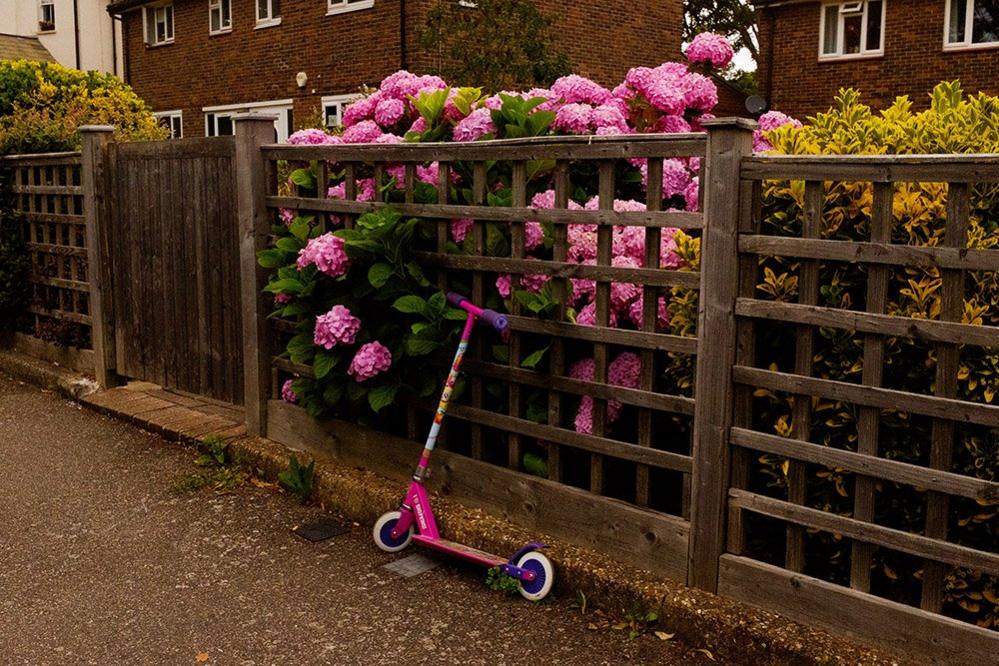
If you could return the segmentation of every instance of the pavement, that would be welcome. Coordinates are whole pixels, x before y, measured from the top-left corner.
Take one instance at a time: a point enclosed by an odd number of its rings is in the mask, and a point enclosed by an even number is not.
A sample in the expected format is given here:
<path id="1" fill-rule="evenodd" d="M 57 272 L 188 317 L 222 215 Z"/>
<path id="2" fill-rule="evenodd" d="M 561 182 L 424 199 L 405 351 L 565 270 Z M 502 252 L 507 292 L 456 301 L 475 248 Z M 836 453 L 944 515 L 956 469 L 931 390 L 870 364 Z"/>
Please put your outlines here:
<path id="1" fill-rule="evenodd" d="M 539 604 L 508 598 L 485 587 L 483 571 L 448 563 L 408 579 L 384 569 L 385 564 L 410 554 L 387 555 L 374 548 L 367 528 L 351 524 L 350 532 L 315 544 L 294 535 L 290 528 L 328 516 L 321 507 L 303 507 L 288 495 L 250 484 L 229 494 L 208 490 L 183 493 L 171 488 L 176 479 L 194 471 L 194 450 L 84 408 L 56 394 L 0 375 L 0 663 L 5 664 L 504 664 L 718 664 L 675 639 L 664 641 L 649 633 L 630 641 L 626 631 L 591 627 L 615 620 L 578 612 L 567 598 Z"/>

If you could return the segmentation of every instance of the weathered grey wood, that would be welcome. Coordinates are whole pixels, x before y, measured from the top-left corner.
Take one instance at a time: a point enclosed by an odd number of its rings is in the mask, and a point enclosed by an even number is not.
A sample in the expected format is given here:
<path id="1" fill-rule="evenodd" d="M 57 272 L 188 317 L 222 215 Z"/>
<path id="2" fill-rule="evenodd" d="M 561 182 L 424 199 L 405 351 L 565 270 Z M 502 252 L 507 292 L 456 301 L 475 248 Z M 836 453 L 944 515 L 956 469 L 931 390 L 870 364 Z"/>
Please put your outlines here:
<path id="1" fill-rule="evenodd" d="M 992 154 L 972 154 L 950 155 L 825 155 L 821 156 L 777 155 L 751 157 L 744 160 L 741 173 L 743 178 L 767 180 L 805 180 L 889 182 L 953 182 L 962 183 L 999 182 L 999 156 Z"/>
<path id="2" fill-rule="evenodd" d="M 915 340 L 984 346 L 999 346 L 999 327 L 972 325 L 934 320 L 916 319 L 906 317 L 860 312 L 850 310 L 741 298 L 736 303 L 737 316 L 757 318 L 845 330 L 854 330 L 861 333 L 911 338 Z"/>
<path id="3" fill-rule="evenodd" d="M 879 545 L 927 559 L 960 567 L 967 567 L 989 573 L 999 575 L 999 554 L 983 551 L 937 539 L 861 521 L 817 509 L 798 505 L 744 490 L 732 489 L 729 492 L 730 502 L 747 510 L 774 518 L 793 522 L 812 528 Z"/>
<path id="4" fill-rule="evenodd" d="M 740 216 L 739 173 L 741 161 L 752 152 L 752 125 L 729 119 L 708 121 L 708 139 L 705 179 L 705 228 L 702 243 L 702 265 L 711 268 L 702 272 L 699 310 L 693 453 L 694 465 L 692 481 L 691 528 L 687 581 L 689 585 L 714 592 L 718 585 L 718 561 L 725 543 L 726 498 L 730 479 L 730 451 L 728 436 L 733 410 L 733 387 L 730 374 L 735 358 L 736 334 L 734 306 L 739 284 L 737 236 Z"/>
<path id="5" fill-rule="evenodd" d="M 719 593 L 740 601 L 779 612 L 793 619 L 883 647 L 894 653 L 907 656 L 919 663 L 948 664 L 955 666 L 992 663 L 999 650 L 999 634 L 967 623 L 934 614 L 800 574 L 785 571 L 780 568 L 743 557 L 722 555 Z"/>
<path id="6" fill-rule="evenodd" d="M 529 206 L 495 207 L 438 203 L 434 204 L 405 202 L 388 204 L 379 201 L 361 202 L 348 199 L 322 199 L 275 195 L 267 197 L 267 205 L 272 208 L 287 208 L 293 210 L 311 212 L 320 211 L 324 212 L 361 214 L 378 210 L 388 206 L 404 215 L 432 219 L 450 219 L 464 217 L 472 217 L 483 220 L 510 222 L 528 219 L 560 225 L 573 224 L 591 224 L 611 226 L 639 226 L 655 228 L 677 228 L 689 230 L 703 228 L 703 216 L 699 213 L 676 211 L 629 211 L 533 208 Z"/>
<path id="7" fill-rule="evenodd" d="M 964 250 L 967 246 L 970 211 L 969 193 L 967 184 L 951 182 L 948 186 L 945 229 L 943 246 Z M 939 342 L 936 346 L 936 362 L 934 394 L 946 398 L 957 397 L 960 364 L 960 348 L 956 345 Z M 961 321 L 964 311 L 965 276 L 963 270 L 941 270 L 940 305 L 940 319 L 944 321 Z M 934 469 L 951 470 L 953 463 L 955 424 L 952 420 L 935 419 L 932 425 L 929 465 Z M 933 612 L 941 612 L 945 590 L 946 568 L 937 563 L 926 562 L 922 584 L 921 609 Z M 927 499 L 927 510 L 924 534 L 930 538 L 947 539 L 950 501 L 946 494 L 931 492 Z"/>
<path id="8" fill-rule="evenodd" d="M 618 500 L 596 496 L 588 492 L 479 461 L 444 450 L 436 450 L 429 480 L 430 490 L 497 514 L 541 534 L 548 534 L 606 554 L 637 567 L 677 579 L 684 576 L 688 526 L 685 521 L 661 513 L 640 509 Z M 269 431 L 272 438 L 293 447 L 333 452 L 337 459 L 404 481 L 414 461 L 419 455 L 420 445 L 339 420 L 323 421 L 321 430 L 315 429 L 316 422 L 300 408 L 273 400 L 268 409 Z"/>
<path id="9" fill-rule="evenodd" d="M 263 114 L 241 114 L 234 118 L 236 130 L 236 155 L 235 164 L 240 240 L 240 261 L 244 382 L 244 399 L 247 433 L 252 436 L 267 436 L 267 406 L 270 362 L 269 327 L 266 317 L 270 306 L 263 291 L 268 273 L 257 264 L 257 253 L 266 247 L 271 225 L 266 205 L 267 187 L 264 162 L 259 147 L 272 139 L 275 116 Z"/>
<path id="10" fill-rule="evenodd" d="M 890 243 L 893 214 L 893 184 L 877 183 L 873 187 L 871 230 L 871 242 Z M 885 341 L 883 337 L 868 333 L 864 338 L 862 384 L 870 386 L 881 386 L 883 378 Z M 882 317 L 887 305 L 887 294 L 889 275 L 888 266 L 871 264 L 868 268 L 868 280 L 866 292 L 866 311 Z M 881 410 L 876 407 L 861 407 L 858 423 L 858 453 L 876 457 L 878 453 Z M 871 544 L 855 540 L 851 547 L 851 587 L 864 592 L 869 591 L 874 548 Z M 854 519 L 873 522 L 875 514 L 875 500 L 876 480 L 868 476 L 861 475 L 855 478 L 854 503 Z"/>
<path id="11" fill-rule="evenodd" d="M 850 451 L 782 437 L 745 428 L 733 427 L 731 431 L 731 441 L 734 445 L 748 449 L 841 469 L 876 479 L 882 479 L 948 494 L 978 500 L 991 501 L 999 499 L 999 483 L 875 456 L 870 454 Z"/>
<path id="12" fill-rule="evenodd" d="M 111 264 L 110 255 L 108 205 L 107 193 L 108 187 L 105 166 L 106 147 L 113 137 L 113 126 L 84 126 L 80 128 L 81 137 L 82 183 L 86 228 L 92 347 L 94 351 L 94 373 L 96 381 L 103 387 L 108 388 L 117 385 L 113 293 L 113 277 L 109 268 Z"/>
<path id="13" fill-rule="evenodd" d="M 26 334 L 14 332 L 12 336 L 14 350 L 39 359 L 88 375 L 92 375 L 94 366 L 94 352 L 90 349 L 82 349 L 57 345 Z"/>
<path id="14" fill-rule="evenodd" d="M 999 426 L 999 406 L 990 405 L 934 396 L 930 396 L 891 389 L 864 386 L 833 380 L 803 377 L 792 374 L 735 365 L 732 369 L 732 377 L 736 382 L 750 386 L 798 394 L 808 394 L 825 398 L 850 402 L 860 405 L 894 409 L 937 418 L 968 422 L 994 427 Z"/>
<path id="15" fill-rule="evenodd" d="M 990 271 L 996 268 L 996 250 L 979 250 L 944 247 L 915 246 L 859 241 L 822 240 L 772 236 L 750 235 L 740 237 L 739 248 L 741 252 L 792 258 L 810 258 L 831 261 L 858 262 L 929 268 L 935 267 L 957 269 Z"/>
<path id="16" fill-rule="evenodd" d="M 234 148 L 235 139 L 231 136 L 217 137 L 189 138 L 154 141 L 122 143 L 120 147 L 120 155 L 127 158 L 156 160 L 189 157 L 203 158 L 208 157 L 230 157 Z"/>

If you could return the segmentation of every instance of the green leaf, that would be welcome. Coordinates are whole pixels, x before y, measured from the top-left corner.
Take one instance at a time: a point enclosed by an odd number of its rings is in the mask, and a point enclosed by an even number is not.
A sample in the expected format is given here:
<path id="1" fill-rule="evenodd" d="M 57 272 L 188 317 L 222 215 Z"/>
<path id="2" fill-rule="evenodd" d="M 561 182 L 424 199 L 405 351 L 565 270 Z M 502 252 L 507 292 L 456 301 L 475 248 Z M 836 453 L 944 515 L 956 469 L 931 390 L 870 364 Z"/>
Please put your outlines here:
<path id="1" fill-rule="evenodd" d="M 293 237 L 285 237 L 277 240 L 276 247 L 286 252 L 298 253 L 305 245 L 305 243 L 297 238 Z"/>
<path id="2" fill-rule="evenodd" d="M 408 314 L 424 314 L 427 310 L 427 304 L 422 297 L 414 295 L 406 295 L 397 299 L 393 304 L 393 308 L 400 312 Z"/>
<path id="3" fill-rule="evenodd" d="M 528 452 L 523 455 L 523 464 L 525 471 L 532 475 L 544 478 L 548 478 L 549 474 L 548 464 L 546 459 L 534 453 Z"/>
<path id="4" fill-rule="evenodd" d="M 306 168 L 300 168 L 292 172 L 290 176 L 291 181 L 297 186 L 311 189 L 315 187 L 315 178 L 311 170 Z"/>
<path id="5" fill-rule="evenodd" d="M 293 363 L 308 363 L 312 358 L 316 348 L 311 334 L 305 333 L 294 336 L 290 339 L 287 346 L 287 350 Z"/>
<path id="6" fill-rule="evenodd" d="M 294 237 L 302 241 L 306 241 L 308 239 L 310 230 L 310 224 L 313 218 L 309 216 L 304 217 L 300 216 L 296 216 L 293 220 L 289 228 L 290 231 Z"/>
<path id="7" fill-rule="evenodd" d="M 269 293 L 277 293 L 298 294 L 302 293 L 304 286 L 299 280 L 292 278 L 286 278 L 274 281 L 270 283 L 265 287 L 265 291 Z"/>
<path id="8" fill-rule="evenodd" d="M 549 349 L 550 345 L 545 347 L 530 354 L 521 362 L 521 366 L 527 368 L 536 368 L 537 366 L 542 360 Z"/>
<path id="9" fill-rule="evenodd" d="M 333 406 L 340 401 L 343 395 L 343 386 L 338 383 L 333 383 L 326 387 L 323 393 L 323 399 L 329 406 Z"/>
<path id="10" fill-rule="evenodd" d="M 444 310 L 444 319 L 458 321 L 466 321 L 468 314 L 464 309 L 449 307 Z"/>
<path id="11" fill-rule="evenodd" d="M 410 336 L 404 340 L 404 347 L 407 354 L 411 356 L 420 356 L 428 354 L 437 349 L 440 345 L 437 341 Z"/>
<path id="12" fill-rule="evenodd" d="M 492 345 L 492 351 L 493 355 L 496 360 L 502 363 L 509 363 L 510 356 L 509 355 L 509 349 L 508 345 L 503 344 L 501 345 Z"/>
<path id="13" fill-rule="evenodd" d="M 276 249 L 267 249 L 259 252 L 257 256 L 258 264 L 264 268 L 277 268 L 287 263 L 286 254 L 284 251 Z"/>
<path id="14" fill-rule="evenodd" d="M 337 355 L 328 350 L 320 349 L 316 354 L 313 364 L 313 369 L 317 380 L 321 379 L 328 375 L 331 370 L 335 367 L 339 359 Z"/>
<path id="15" fill-rule="evenodd" d="M 383 262 L 379 262 L 372 265 L 368 271 L 368 280 L 371 285 L 376 288 L 382 288 L 385 284 L 394 273 L 393 266 Z"/>
<path id="16" fill-rule="evenodd" d="M 398 392 L 399 388 L 398 384 L 387 384 L 372 388 L 368 395 L 368 403 L 372 410 L 377 413 L 383 408 L 393 403 Z"/>

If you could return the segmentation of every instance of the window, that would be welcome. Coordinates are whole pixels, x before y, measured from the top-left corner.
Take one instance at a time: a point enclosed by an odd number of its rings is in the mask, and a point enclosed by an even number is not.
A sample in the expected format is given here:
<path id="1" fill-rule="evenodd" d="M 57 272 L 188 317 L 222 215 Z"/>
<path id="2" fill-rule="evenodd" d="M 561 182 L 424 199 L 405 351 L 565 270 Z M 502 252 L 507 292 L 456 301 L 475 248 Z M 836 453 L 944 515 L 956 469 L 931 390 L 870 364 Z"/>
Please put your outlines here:
<path id="1" fill-rule="evenodd" d="M 210 34 L 218 34 L 228 32 L 232 30 L 231 0 L 209 0 Z"/>
<path id="2" fill-rule="evenodd" d="M 358 99 L 358 95 L 347 95 L 327 96 L 322 98 L 321 102 L 322 106 L 322 114 L 324 125 L 328 128 L 332 128 L 337 127 L 341 124 L 343 111 L 350 103 Z"/>
<path id="3" fill-rule="evenodd" d="M 293 131 L 292 99 L 211 107 L 205 107 L 201 110 L 205 113 L 205 133 L 208 137 L 234 135 L 235 131 L 233 116 L 251 111 L 262 113 L 275 114 L 279 117 L 275 122 L 275 141 L 280 142 L 286 141 L 288 137 Z"/>
<path id="4" fill-rule="evenodd" d="M 38 32 L 51 32 L 55 30 L 55 0 L 40 0 L 39 5 L 39 15 Z"/>
<path id="5" fill-rule="evenodd" d="M 842 2 L 823 5 L 820 23 L 821 44 L 820 49 L 820 59 L 850 58 L 883 55 L 884 11 L 884 0 L 866 0 L 852 2 Z"/>
<path id="6" fill-rule="evenodd" d="M 984 45 L 992 45 L 999 46 L 999 0 L 948 0 L 947 7 L 948 20 L 945 31 L 945 48 L 965 48 Z"/>
<path id="7" fill-rule="evenodd" d="M 145 8 L 145 40 L 148 45 L 153 46 L 170 43 L 174 41 L 174 20 L 172 4 L 164 4 Z"/>
<path id="8" fill-rule="evenodd" d="M 341 13 L 365 9 L 372 8 L 374 4 L 374 0 L 328 0 L 328 8 L 327 15 L 331 15 Z"/>
<path id="9" fill-rule="evenodd" d="M 159 124 L 169 130 L 169 139 L 176 139 L 183 138 L 182 112 L 178 110 L 176 111 L 171 111 L 157 112 L 153 114 Z"/>
<path id="10" fill-rule="evenodd" d="M 266 27 L 280 24 L 281 19 L 280 12 L 280 0 L 256 0 L 257 9 L 256 18 L 257 27 Z"/>

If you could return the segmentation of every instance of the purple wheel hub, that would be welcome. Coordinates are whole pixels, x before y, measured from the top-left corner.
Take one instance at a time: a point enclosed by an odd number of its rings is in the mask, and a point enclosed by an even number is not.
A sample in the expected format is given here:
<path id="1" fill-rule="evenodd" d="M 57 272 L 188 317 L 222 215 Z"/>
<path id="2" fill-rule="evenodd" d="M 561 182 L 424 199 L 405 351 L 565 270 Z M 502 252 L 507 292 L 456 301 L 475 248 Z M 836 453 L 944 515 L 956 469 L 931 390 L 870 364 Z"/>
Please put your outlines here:
<path id="1" fill-rule="evenodd" d="M 386 545 L 393 548 L 400 546 L 408 538 L 408 532 L 405 532 L 397 538 L 392 538 L 392 532 L 398 523 L 398 519 L 392 519 L 394 520 L 389 520 L 382 526 L 379 534 L 382 542 Z"/>
<path id="2" fill-rule="evenodd" d="M 541 562 L 535 559 L 530 559 L 522 564 L 521 568 L 533 572 L 535 576 L 533 581 L 521 580 L 521 586 L 528 594 L 537 594 L 545 585 L 547 578 L 546 572 Z"/>

